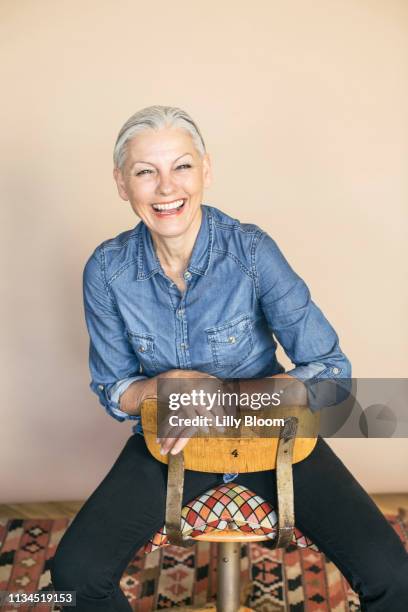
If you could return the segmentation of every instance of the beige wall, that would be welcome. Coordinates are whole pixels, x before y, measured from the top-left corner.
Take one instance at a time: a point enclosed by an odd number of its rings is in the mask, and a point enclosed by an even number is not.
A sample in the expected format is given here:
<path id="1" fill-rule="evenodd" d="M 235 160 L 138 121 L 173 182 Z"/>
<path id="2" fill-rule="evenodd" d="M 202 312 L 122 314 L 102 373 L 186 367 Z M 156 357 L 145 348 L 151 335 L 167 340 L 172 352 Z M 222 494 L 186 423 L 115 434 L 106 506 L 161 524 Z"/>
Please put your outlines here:
<path id="1" fill-rule="evenodd" d="M 2 438 L 0 462 L 1 502 L 83 498 L 89 495 L 110 467 L 130 433 L 130 425 L 111 420 L 88 389 L 87 338 L 82 309 L 81 276 L 85 261 L 97 243 L 135 225 L 137 218 L 117 196 L 111 176 L 111 151 L 118 129 L 130 114 L 148 104 L 168 104 L 184 107 L 199 122 L 213 159 L 215 182 L 205 200 L 242 220 L 256 222 L 272 234 L 295 269 L 306 279 L 314 298 L 340 334 L 342 347 L 353 363 L 355 377 L 406 377 L 407 309 L 406 257 L 407 213 L 408 4 L 402 0 L 224 1 L 191 2 L 90 0 L 83 1 L 3 0 L 0 5 L 1 105 L 1 168 L 3 294 Z M 408 445 L 406 440 L 330 440 L 339 456 L 370 492 L 407 490 Z"/>

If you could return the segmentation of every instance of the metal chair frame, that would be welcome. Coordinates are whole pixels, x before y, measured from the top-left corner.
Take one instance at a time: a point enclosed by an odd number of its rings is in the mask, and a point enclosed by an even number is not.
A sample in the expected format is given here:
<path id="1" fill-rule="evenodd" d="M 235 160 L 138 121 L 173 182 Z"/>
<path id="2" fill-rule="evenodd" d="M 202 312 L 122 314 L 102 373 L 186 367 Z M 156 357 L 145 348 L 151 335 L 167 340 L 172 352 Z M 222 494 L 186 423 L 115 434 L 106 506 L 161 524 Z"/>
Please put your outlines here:
<path id="1" fill-rule="evenodd" d="M 217 598 L 216 607 L 205 607 L 198 610 L 222 612 L 250 612 L 250 608 L 240 606 L 240 566 L 241 542 L 268 540 L 266 536 L 250 537 L 235 533 L 236 538 L 216 534 L 216 532 L 184 540 L 180 529 L 184 479 L 184 455 L 182 451 L 176 455 L 168 455 L 168 475 L 165 522 L 167 535 L 170 543 L 179 546 L 188 547 L 201 540 L 217 542 L 218 557 L 217 576 Z M 278 522 L 276 539 L 272 540 L 273 548 L 286 548 L 292 539 L 294 528 L 294 499 L 292 466 L 294 445 L 298 426 L 298 417 L 288 417 L 281 428 L 278 442 L 276 463 L 277 481 L 277 504 Z M 180 612 L 180 607 L 171 609 Z M 182 608 L 187 611 L 195 608 Z"/>

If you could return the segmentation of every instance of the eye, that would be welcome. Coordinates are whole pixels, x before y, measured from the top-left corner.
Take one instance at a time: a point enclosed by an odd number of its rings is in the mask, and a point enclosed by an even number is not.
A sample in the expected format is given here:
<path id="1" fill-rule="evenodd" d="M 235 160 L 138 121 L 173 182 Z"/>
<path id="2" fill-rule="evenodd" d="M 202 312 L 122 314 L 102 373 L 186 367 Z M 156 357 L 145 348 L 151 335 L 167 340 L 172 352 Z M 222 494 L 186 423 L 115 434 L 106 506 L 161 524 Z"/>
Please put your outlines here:
<path id="1" fill-rule="evenodd" d="M 184 169 L 193 167 L 190 165 L 192 164 L 187 163 L 186 164 L 182 164 L 176 167 L 178 168 L 175 169 L 179 170 L 177 169 Z"/>
<path id="2" fill-rule="evenodd" d="M 136 175 L 136 176 L 140 176 L 145 174 L 149 174 L 153 172 L 152 171 L 151 169 L 144 169 L 142 170 L 137 172 Z"/>

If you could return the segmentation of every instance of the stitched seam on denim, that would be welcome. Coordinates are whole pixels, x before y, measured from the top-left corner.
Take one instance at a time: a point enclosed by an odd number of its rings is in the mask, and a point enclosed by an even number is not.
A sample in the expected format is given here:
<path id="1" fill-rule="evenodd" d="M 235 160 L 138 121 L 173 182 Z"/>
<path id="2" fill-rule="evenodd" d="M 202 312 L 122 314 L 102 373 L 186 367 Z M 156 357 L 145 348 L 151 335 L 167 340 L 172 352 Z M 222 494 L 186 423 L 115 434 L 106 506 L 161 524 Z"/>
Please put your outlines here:
<path id="1" fill-rule="evenodd" d="M 230 327 L 232 327 L 245 320 L 248 322 L 252 321 L 249 314 L 242 314 L 227 322 L 223 324 L 216 326 L 212 326 L 207 328 L 206 327 L 204 331 L 209 332 L 214 332 L 221 331 Z"/>
<path id="2" fill-rule="evenodd" d="M 147 280 L 154 276 L 157 273 L 159 269 L 158 268 L 151 271 L 151 273 L 147 275 L 143 274 L 140 274 L 139 278 L 135 279 L 138 281 L 142 281 Z"/>
<path id="3" fill-rule="evenodd" d="M 260 297 L 260 293 L 259 278 L 258 273 L 256 267 L 256 250 L 262 239 L 267 234 L 260 229 L 259 233 L 254 236 L 251 247 L 251 264 L 256 296 L 259 301 Z"/>
<path id="4" fill-rule="evenodd" d="M 326 377 L 325 376 L 331 368 L 329 367 L 325 367 L 322 371 L 312 377 L 313 378 L 308 379 L 308 381 L 309 383 L 319 379 L 322 378 Z M 308 365 L 307 363 L 306 365 Z"/>
<path id="5" fill-rule="evenodd" d="M 107 282 L 109 287 L 128 267 L 137 263 L 137 259 L 133 259 L 125 264 L 116 271 Z"/>
<path id="6" fill-rule="evenodd" d="M 237 229 L 237 222 L 231 223 L 229 224 L 221 221 L 215 220 L 214 222 L 217 228 L 222 229 L 230 230 L 234 230 Z"/>
<path id="7" fill-rule="evenodd" d="M 120 250 L 127 246 L 128 244 L 131 240 L 135 240 L 138 238 L 139 230 L 134 229 L 131 235 L 124 242 L 120 244 L 116 244 L 112 242 L 116 239 L 115 238 L 105 241 L 102 244 L 103 248 L 108 251 L 113 250 Z"/>
<path id="8" fill-rule="evenodd" d="M 243 233 L 248 234 L 256 234 L 258 231 L 259 233 L 259 228 L 256 226 L 252 224 L 240 224 L 237 229 Z M 249 225 L 252 227 L 247 227 Z"/>
<path id="9" fill-rule="evenodd" d="M 215 232 L 215 228 L 216 222 L 213 213 L 207 208 L 208 233 L 209 233 L 208 244 L 208 249 L 206 258 L 204 266 L 199 267 L 193 265 L 189 265 L 189 270 L 193 272 L 201 275 L 206 274 L 210 265 L 211 259 L 211 255 L 214 249 Z"/>
<path id="10" fill-rule="evenodd" d="M 223 368 L 224 367 L 237 367 L 241 365 L 252 351 L 254 346 L 252 334 L 252 330 L 249 326 L 248 330 L 249 332 L 248 336 L 249 350 L 245 354 L 241 354 L 241 359 L 237 361 L 231 362 L 225 362 L 225 358 L 219 356 L 219 346 L 212 337 L 208 337 L 212 352 L 214 361 L 217 367 Z"/>
<path id="11" fill-rule="evenodd" d="M 208 328 L 204 330 L 207 334 L 207 339 L 210 345 L 214 361 L 216 367 L 237 367 L 241 365 L 252 351 L 254 346 L 252 321 L 249 315 L 243 315 L 224 325 L 216 327 Z M 236 325 L 242 321 L 246 321 L 246 323 L 243 331 L 245 335 L 244 338 L 247 338 L 249 343 L 249 349 L 244 355 L 241 351 L 241 360 L 225 363 L 225 358 L 220 357 L 219 351 L 222 349 L 223 345 L 227 345 L 228 343 L 223 343 L 217 342 L 214 336 L 217 331 L 222 331 Z"/>
<path id="12" fill-rule="evenodd" d="M 138 246 L 137 259 L 137 263 L 138 271 L 137 278 L 144 275 L 141 274 L 143 267 L 143 245 L 142 234 L 140 231 L 139 235 Z"/>
<path id="13" fill-rule="evenodd" d="M 252 275 L 251 271 L 247 269 L 237 257 L 233 253 L 219 249 L 214 248 L 213 251 L 217 253 L 217 254 L 226 255 L 230 257 L 238 264 L 241 269 L 248 277 L 252 279 Z"/>
<path id="14" fill-rule="evenodd" d="M 159 264 L 158 263 L 154 269 L 147 275 L 142 272 L 143 268 L 143 258 L 145 250 L 144 248 L 142 232 L 140 230 L 139 235 L 138 247 L 137 260 L 137 276 L 136 280 L 138 281 L 142 280 L 146 280 L 150 278 L 160 270 Z"/>
<path id="15" fill-rule="evenodd" d="M 103 254 L 104 263 L 105 277 L 106 279 L 106 261 L 105 252 L 114 251 L 119 251 L 123 249 L 127 246 L 129 242 L 138 238 L 140 231 L 137 226 L 134 230 L 132 230 L 133 233 L 127 238 L 123 244 L 117 245 L 111 243 L 113 239 L 104 242 L 99 246 L 97 250 L 100 250 Z M 106 283 L 109 284 L 114 280 L 116 274 L 118 274 L 122 270 L 121 268 L 111 277 L 110 281 L 106 280 Z M 130 265 L 135 262 L 133 260 L 125 266 Z"/>
<path id="16" fill-rule="evenodd" d="M 128 337 L 139 338 L 149 341 L 150 345 L 149 346 L 149 350 L 145 354 L 150 361 L 153 369 L 157 371 L 159 369 L 159 365 L 156 358 L 155 349 L 155 338 L 153 335 L 134 332 L 127 330 Z"/>
<path id="17" fill-rule="evenodd" d="M 131 336 L 143 338 L 145 340 L 151 341 L 150 342 L 153 347 L 154 343 L 154 336 L 150 334 L 144 333 L 134 332 L 130 330 L 128 330 L 128 334 Z"/>
<path id="18" fill-rule="evenodd" d="M 103 246 L 102 246 L 100 250 L 101 256 L 101 260 L 99 264 L 101 268 L 102 276 L 105 289 L 109 298 L 111 302 L 114 306 L 117 311 L 117 305 L 106 279 L 106 271 L 105 250 Z"/>
<path id="19" fill-rule="evenodd" d="M 168 285 L 167 284 L 167 289 L 171 306 L 171 310 L 173 311 L 176 317 L 177 303 L 174 301 L 173 296 L 170 290 L 170 286 Z"/>
<path id="20" fill-rule="evenodd" d="M 227 224 L 223 222 L 215 220 L 214 222 L 217 228 L 222 229 L 233 231 L 239 231 L 245 234 L 248 234 L 255 233 L 260 230 L 255 228 L 253 229 L 249 229 L 242 226 L 238 220 L 235 221 L 235 223 Z"/>

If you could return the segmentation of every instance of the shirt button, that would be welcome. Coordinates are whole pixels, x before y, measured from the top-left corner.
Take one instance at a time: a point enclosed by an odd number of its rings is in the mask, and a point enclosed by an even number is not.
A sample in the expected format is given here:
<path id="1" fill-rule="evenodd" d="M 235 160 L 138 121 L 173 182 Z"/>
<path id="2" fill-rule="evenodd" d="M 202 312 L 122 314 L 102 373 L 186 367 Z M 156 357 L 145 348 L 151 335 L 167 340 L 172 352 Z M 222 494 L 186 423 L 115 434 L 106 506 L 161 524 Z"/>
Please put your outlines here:
<path id="1" fill-rule="evenodd" d="M 333 374 L 337 375 L 338 374 L 340 373 L 340 369 L 337 367 L 333 367 L 332 370 Z"/>
<path id="2" fill-rule="evenodd" d="M 229 336 L 228 339 L 228 343 L 231 343 L 232 344 L 236 342 L 236 340 L 235 336 Z"/>
<path id="3" fill-rule="evenodd" d="M 182 318 L 184 313 L 184 311 L 182 308 L 177 311 L 177 316 L 180 318 Z"/>
<path id="4" fill-rule="evenodd" d="M 184 278 L 187 280 L 189 280 L 191 277 L 191 273 L 188 271 L 187 270 L 184 274 Z"/>
<path id="5" fill-rule="evenodd" d="M 98 385 L 98 389 L 102 391 L 104 389 L 104 385 L 100 384 Z"/>
<path id="6" fill-rule="evenodd" d="M 146 350 L 144 346 L 139 346 L 138 349 L 139 352 L 145 352 L 145 350 Z"/>
<path id="7" fill-rule="evenodd" d="M 181 343 L 180 346 L 181 349 L 187 349 L 188 347 L 187 343 Z"/>

